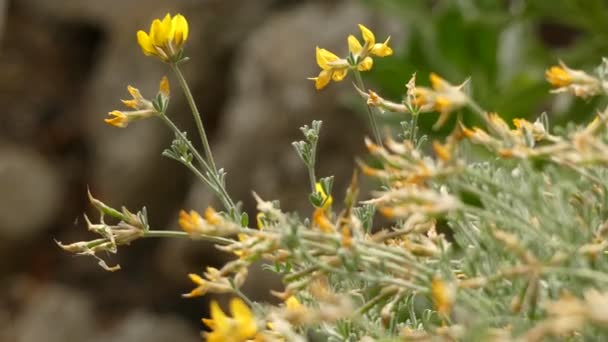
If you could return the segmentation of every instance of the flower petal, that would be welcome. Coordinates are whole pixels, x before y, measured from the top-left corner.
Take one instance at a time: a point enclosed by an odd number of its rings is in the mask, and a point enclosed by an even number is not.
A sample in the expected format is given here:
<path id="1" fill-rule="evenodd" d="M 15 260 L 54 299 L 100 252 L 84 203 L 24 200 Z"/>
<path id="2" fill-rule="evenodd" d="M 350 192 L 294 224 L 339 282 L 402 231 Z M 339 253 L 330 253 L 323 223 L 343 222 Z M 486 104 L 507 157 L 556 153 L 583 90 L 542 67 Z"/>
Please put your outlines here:
<path id="1" fill-rule="evenodd" d="M 188 33 L 189 29 L 187 20 L 181 14 L 177 14 L 173 19 L 173 26 L 175 31 L 174 40 L 176 49 L 179 49 L 188 38 Z"/>
<path id="2" fill-rule="evenodd" d="M 230 310 L 234 319 L 238 322 L 238 331 L 237 333 L 242 340 L 244 340 L 252 337 L 256 334 L 257 330 L 257 326 L 252 312 L 248 306 L 239 298 L 233 298 L 230 302 Z"/>
<path id="3" fill-rule="evenodd" d="M 361 31 L 364 40 L 368 48 L 369 48 L 375 45 L 375 37 L 372 31 L 368 29 L 368 28 L 361 24 L 358 25 Z"/>
<path id="4" fill-rule="evenodd" d="M 159 46 L 159 47 L 164 45 L 167 41 L 165 32 L 164 32 L 162 23 L 159 19 L 155 19 L 152 23 L 150 31 L 150 38 L 152 45 Z"/>
<path id="5" fill-rule="evenodd" d="M 389 40 L 390 42 L 390 38 L 389 36 L 385 42 L 381 44 L 374 44 L 371 50 L 371 54 L 381 57 L 384 57 L 389 56 L 393 54 L 393 49 L 388 46 Z"/>
<path id="6" fill-rule="evenodd" d="M 367 71 L 371 69 L 373 65 L 373 60 L 371 57 L 367 56 L 365 59 L 358 64 L 358 70 L 361 71 Z"/>
<path id="7" fill-rule="evenodd" d="M 151 55 L 157 55 L 157 53 L 147 33 L 141 30 L 140 29 L 137 33 L 137 39 L 138 43 L 142 49 L 143 53 L 150 56 Z"/>
<path id="8" fill-rule="evenodd" d="M 327 70 L 331 69 L 331 67 L 328 63 L 334 62 L 339 59 L 339 57 L 328 50 L 317 47 L 316 48 L 316 59 L 317 63 L 323 70 Z"/>
<path id="9" fill-rule="evenodd" d="M 213 330 L 225 330 L 223 329 L 230 330 L 230 319 L 222 310 L 219 305 L 217 301 L 212 301 L 210 305 L 210 311 L 211 319 L 213 322 Z"/>
<path id="10" fill-rule="evenodd" d="M 348 38 L 348 43 L 349 51 L 354 55 L 359 55 L 361 51 L 363 48 L 357 38 L 352 35 L 349 35 Z"/>
<path id="11" fill-rule="evenodd" d="M 335 81 L 342 81 L 346 76 L 348 72 L 348 69 L 346 68 L 342 68 L 344 69 L 338 69 L 333 71 L 332 75 L 332 79 Z"/>
<path id="12" fill-rule="evenodd" d="M 164 40 L 164 44 L 166 44 L 174 39 L 175 32 L 172 19 L 170 14 L 168 12 L 165 17 L 163 19 L 161 23 L 162 23 L 162 29 L 164 36 L 163 35 Z"/>

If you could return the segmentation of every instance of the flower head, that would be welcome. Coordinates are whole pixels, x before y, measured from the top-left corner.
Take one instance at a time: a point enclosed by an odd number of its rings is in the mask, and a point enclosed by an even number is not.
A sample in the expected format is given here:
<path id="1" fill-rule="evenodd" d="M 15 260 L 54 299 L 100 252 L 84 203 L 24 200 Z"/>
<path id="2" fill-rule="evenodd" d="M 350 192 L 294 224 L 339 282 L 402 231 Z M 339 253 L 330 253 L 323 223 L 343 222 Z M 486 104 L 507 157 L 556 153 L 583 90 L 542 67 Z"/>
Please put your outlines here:
<path id="1" fill-rule="evenodd" d="M 434 110 L 440 112 L 440 116 L 434 126 L 435 129 L 439 128 L 447 121 L 450 113 L 460 108 L 466 104 L 468 99 L 462 89 L 466 83 L 466 81 L 458 86 L 454 86 L 435 73 L 431 73 L 429 77 L 432 88 L 422 87 L 416 87 L 412 92 L 412 105 L 418 107 L 423 112 Z"/>
<path id="2" fill-rule="evenodd" d="M 132 97 L 132 99 L 126 100 L 121 100 L 126 107 L 133 109 L 129 111 L 124 111 L 114 110 L 108 113 L 111 117 L 104 120 L 107 123 L 115 127 L 124 128 L 132 121 L 148 118 L 159 114 L 159 110 L 165 110 L 159 108 L 165 108 L 168 103 L 169 97 L 169 83 L 166 76 L 161 79 L 157 98 L 160 100 L 157 106 L 151 101 L 143 97 L 138 89 L 130 85 L 126 86 L 128 91 Z"/>
<path id="3" fill-rule="evenodd" d="M 229 304 L 232 317 L 227 316 L 222 310 L 216 301 L 212 301 L 210 309 L 211 315 L 210 319 L 203 318 L 202 320 L 212 331 L 206 334 L 207 342 L 241 342 L 255 337 L 258 330 L 257 324 L 254 316 L 251 310 L 241 299 L 233 298 Z"/>
<path id="4" fill-rule="evenodd" d="M 556 88 L 552 92 L 557 93 L 568 92 L 578 97 L 586 98 L 597 95 L 601 93 L 601 88 L 600 81 L 594 77 L 581 70 L 576 70 L 570 68 L 560 61 L 558 66 L 553 66 L 545 71 L 545 76 L 548 82 Z"/>
<path id="5" fill-rule="evenodd" d="M 360 71 L 367 71 L 371 69 L 373 65 L 373 60 L 371 56 L 385 57 L 390 55 L 394 52 L 388 45 L 390 37 L 383 43 L 376 43 L 375 37 L 372 31 L 363 25 L 359 24 L 364 43 L 363 46 L 355 36 L 351 35 L 347 38 L 349 50 L 349 56 L 346 58 L 341 58 L 326 49 L 316 47 L 316 57 L 317 63 L 322 70 L 317 77 L 309 78 L 311 80 L 315 81 L 315 86 L 317 90 L 323 89 L 331 80 L 336 81 L 342 81 L 346 76 L 349 69 L 356 69 Z"/>
<path id="6" fill-rule="evenodd" d="M 180 13 L 172 17 L 168 13 L 162 20 L 156 19 L 152 22 L 149 33 L 142 30 L 137 31 L 137 40 L 144 54 L 150 56 L 156 56 L 166 62 L 174 62 L 181 58 L 181 52 L 184 44 L 188 37 L 188 22 Z"/>

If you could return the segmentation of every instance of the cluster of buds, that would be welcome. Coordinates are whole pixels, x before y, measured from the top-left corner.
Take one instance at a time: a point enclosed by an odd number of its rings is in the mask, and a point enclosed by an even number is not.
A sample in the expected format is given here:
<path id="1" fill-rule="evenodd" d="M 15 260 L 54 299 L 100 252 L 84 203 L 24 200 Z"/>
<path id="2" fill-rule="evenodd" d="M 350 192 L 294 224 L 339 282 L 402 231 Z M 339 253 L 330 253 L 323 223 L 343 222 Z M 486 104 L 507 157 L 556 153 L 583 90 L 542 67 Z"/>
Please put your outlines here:
<path id="1" fill-rule="evenodd" d="M 569 93 L 582 98 L 587 98 L 596 96 L 606 91 L 606 86 L 605 82 L 581 70 L 570 69 L 566 64 L 560 61 L 558 66 L 553 66 L 545 71 L 545 76 L 548 82 L 556 88 L 551 92 L 556 93 Z M 607 62 L 605 59 L 602 67 L 605 67 Z"/>
<path id="2" fill-rule="evenodd" d="M 549 134 L 543 123 L 538 120 L 533 123 L 523 119 L 514 119 L 515 129 L 510 129 L 508 124 L 496 114 L 488 115 L 489 132 L 477 127 L 469 128 L 462 128 L 463 134 L 473 143 L 482 145 L 502 158 L 537 159 L 548 160 L 568 167 L 592 163 L 595 164 L 608 165 L 608 146 L 601 134 L 606 131 L 606 124 L 608 120 L 607 109 L 586 126 L 578 129 L 565 138 Z"/>
<path id="3" fill-rule="evenodd" d="M 240 230 L 240 226 L 231 220 L 225 217 L 221 214 L 215 211 L 212 207 L 208 207 L 202 216 L 197 212 L 192 209 L 189 213 L 183 210 L 180 211 L 179 216 L 179 224 L 182 229 L 193 237 L 200 236 L 217 236 L 222 237 L 237 234 Z"/>
<path id="4" fill-rule="evenodd" d="M 411 141 L 405 140 L 401 143 L 391 139 L 387 139 L 384 146 L 375 145 L 371 140 L 367 139 L 365 141 L 368 151 L 382 162 L 383 169 L 373 168 L 359 161 L 359 164 L 364 174 L 382 179 L 391 183 L 393 187 L 398 188 L 414 184 L 424 184 L 426 181 L 456 173 L 461 168 L 460 163 L 457 158 L 454 158 L 455 147 L 458 138 L 455 134 L 447 138 L 445 145 L 438 142 L 433 144 L 437 157 L 436 159 L 423 155 L 421 151 L 415 148 Z"/>
<path id="5" fill-rule="evenodd" d="M 355 36 L 351 35 L 348 38 L 349 56 L 346 58 L 341 58 L 326 49 L 316 47 L 316 60 L 321 70 L 318 76 L 309 79 L 314 81 L 316 89 L 319 90 L 327 86 L 331 80 L 336 81 L 341 81 L 347 76 L 349 69 L 355 69 L 359 71 L 367 71 L 371 69 L 373 65 L 373 56 L 383 57 L 392 55 L 393 51 L 388 45 L 390 38 L 389 36 L 384 43 L 377 43 L 373 32 L 363 25 L 359 25 L 364 42 L 363 46 Z"/>
<path id="6" fill-rule="evenodd" d="M 89 231 L 103 236 L 100 238 L 88 241 L 82 241 L 69 244 L 64 244 L 58 241 L 55 242 L 63 249 L 69 252 L 81 255 L 94 256 L 98 261 L 100 266 L 107 271 L 116 271 L 120 269 L 120 265 L 108 266 L 104 260 L 96 255 L 101 252 L 117 253 L 119 245 L 127 245 L 136 240 L 144 236 L 148 229 L 147 216 L 145 209 L 135 214 L 124 207 L 119 211 L 96 199 L 88 191 L 88 196 L 91 203 L 100 213 L 100 218 L 99 223 L 92 223 L 86 214 L 84 217 Z M 116 224 L 109 224 L 104 221 L 105 214 L 121 221 Z"/>
<path id="7" fill-rule="evenodd" d="M 435 111 L 441 113 L 433 128 L 437 129 L 443 126 L 449 117 L 450 113 L 461 108 L 469 103 L 469 99 L 463 89 L 468 81 L 456 86 L 451 84 L 435 73 L 431 73 L 429 77 L 431 83 L 431 87 L 420 87 L 415 85 L 415 74 L 410 80 L 406 86 L 407 90 L 406 95 L 401 103 L 392 102 L 383 98 L 371 89 L 365 92 L 360 89 L 356 89 L 359 93 L 370 106 L 375 107 L 382 111 L 402 113 L 410 113 L 414 115 Z"/>
<path id="8" fill-rule="evenodd" d="M 225 293 L 230 293 L 234 292 L 235 288 L 240 288 L 247 278 L 248 272 L 248 268 L 241 264 L 237 268 L 235 264 L 227 264 L 220 270 L 213 267 L 207 267 L 206 272 L 204 272 L 204 278 L 194 273 L 189 274 L 190 280 L 198 286 L 188 293 L 181 295 L 184 297 L 189 298 L 202 296 L 208 293 L 214 293 L 218 294 Z M 228 277 L 234 274 L 231 279 Z"/>
<path id="9" fill-rule="evenodd" d="M 133 98 L 129 100 L 122 100 L 123 104 L 134 110 L 124 111 L 114 110 L 108 113 L 112 117 L 105 119 L 106 123 L 119 128 L 126 128 L 130 122 L 160 115 L 165 111 L 168 105 L 170 94 L 170 86 L 166 76 L 161 79 L 157 95 L 154 100 L 149 100 L 143 97 L 138 89 L 129 85 L 127 89 Z"/>
<path id="10" fill-rule="evenodd" d="M 443 188 L 438 191 L 433 189 L 425 188 L 413 185 L 409 185 L 396 189 L 390 189 L 376 194 L 376 198 L 367 201 L 364 203 L 371 203 L 379 206 L 379 211 L 385 216 L 389 218 L 407 218 L 414 213 L 418 213 L 432 217 L 448 213 L 458 209 L 460 205 L 460 201 L 455 196 L 451 195 Z"/>

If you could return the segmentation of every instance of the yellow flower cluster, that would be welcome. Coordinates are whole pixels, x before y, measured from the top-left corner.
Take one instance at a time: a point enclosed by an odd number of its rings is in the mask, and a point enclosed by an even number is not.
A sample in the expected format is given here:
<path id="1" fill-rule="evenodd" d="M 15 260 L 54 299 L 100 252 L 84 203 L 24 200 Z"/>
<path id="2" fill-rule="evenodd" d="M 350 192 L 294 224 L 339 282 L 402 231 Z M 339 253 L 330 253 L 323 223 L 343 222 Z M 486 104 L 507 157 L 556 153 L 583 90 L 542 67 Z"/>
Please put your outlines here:
<path id="1" fill-rule="evenodd" d="M 152 22 L 149 33 L 142 30 L 137 31 L 137 40 L 144 54 L 150 56 L 156 56 L 166 62 L 175 62 L 179 59 L 182 48 L 188 37 L 188 22 L 180 13 L 172 17 L 169 13 L 162 20 L 156 19 Z"/>
<path id="2" fill-rule="evenodd" d="M 462 90 L 466 82 L 456 86 L 451 84 L 436 74 L 432 72 L 429 77 L 432 88 L 422 87 L 414 87 L 413 94 L 412 105 L 419 108 L 423 112 L 434 110 L 439 112 L 440 116 L 433 128 L 439 128 L 446 122 L 449 117 L 449 113 L 462 107 L 467 104 L 468 99 L 466 95 Z"/>
<path id="3" fill-rule="evenodd" d="M 336 81 L 342 81 L 346 76 L 349 69 L 356 69 L 360 71 L 367 71 L 371 69 L 373 65 L 373 60 L 371 56 L 383 57 L 392 55 L 393 51 L 388 45 L 390 38 L 389 36 L 384 43 L 377 43 L 373 32 L 363 25 L 359 24 L 364 43 L 362 46 L 360 42 L 355 36 L 349 35 L 348 40 L 349 54 L 349 58 L 341 58 L 326 49 L 316 47 L 316 60 L 318 65 L 322 69 L 317 77 L 309 78 L 311 80 L 315 81 L 315 86 L 317 90 L 323 89 L 331 80 Z"/>

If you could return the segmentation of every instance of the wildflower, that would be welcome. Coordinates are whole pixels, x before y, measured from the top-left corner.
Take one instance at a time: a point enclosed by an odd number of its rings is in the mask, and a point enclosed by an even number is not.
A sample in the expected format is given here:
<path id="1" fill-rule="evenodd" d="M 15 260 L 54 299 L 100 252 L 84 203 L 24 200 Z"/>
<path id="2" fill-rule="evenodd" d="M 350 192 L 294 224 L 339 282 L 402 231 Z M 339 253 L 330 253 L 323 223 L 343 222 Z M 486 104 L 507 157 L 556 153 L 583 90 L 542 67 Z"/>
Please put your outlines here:
<path id="1" fill-rule="evenodd" d="M 373 65 L 373 60 L 371 56 L 385 57 L 390 55 L 394 52 L 388 45 L 390 37 L 383 43 L 376 43 L 374 33 L 363 25 L 359 24 L 364 43 L 362 46 L 357 38 L 352 35 L 348 36 L 349 58 L 341 58 L 326 49 L 316 47 L 316 60 L 318 65 L 322 69 L 318 76 L 309 79 L 315 81 L 315 86 L 317 90 L 323 89 L 331 80 L 336 81 L 342 81 L 346 76 L 349 69 L 356 69 L 359 71 L 367 71 L 371 69 Z"/>
<path id="2" fill-rule="evenodd" d="M 159 109 L 164 110 L 168 102 L 169 96 L 169 83 L 166 76 L 161 79 L 157 98 L 160 100 L 157 106 L 151 101 L 143 97 L 138 89 L 130 85 L 126 86 L 128 91 L 132 97 L 132 99 L 126 100 L 120 100 L 124 103 L 122 104 L 134 110 L 124 111 L 115 110 L 108 113 L 111 117 L 104 120 L 106 123 L 119 128 L 125 128 L 132 121 L 148 118 L 154 116 L 159 115 Z"/>
<path id="3" fill-rule="evenodd" d="M 414 106 L 420 108 L 421 113 L 432 110 L 440 111 L 440 117 L 432 128 L 438 129 L 447 121 L 450 113 L 460 108 L 466 104 L 469 99 L 462 90 L 467 81 L 457 86 L 454 86 L 436 74 L 432 72 L 429 77 L 431 82 L 432 89 L 425 87 L 417 87 L 413 89 L 410 102 Z"/>
<path id="4" fill-rule="evenodd" d="M 553 66 L 545 72 L 545 76 L 548 82 L 557 88 L 551 91 L 554 93 L 569 92 L 578 97 L 586 98 L 600 94 L 601 90 L 600 81 L 594 77 L 581 70 L 571 69 L 562 62 L 560 61 L 558 66 Z"/>
<path id="5" fill-rule="evenodd" d="M 210 306 L 211 318 L 207 319 L 203 318 L 202 320 L 212 331 L 206 334 L 206 338 L 208 342 L 241 342 L 255 337 L 258 329 L 254 315 L 250 309 L 241 299 L 233 298 L 230 302 L 230 312 L 232 317 L 227 316 L 222 310 L 216 301 L 212 301 Z"/>
<path id="6" fill-rule="evenodd" d="M 137 31 L 137 40 L 144 54 L 148 56 L 156 56 L 165 62 L 177 62 L 181 57 L 181 52 L 184 44 L 188 37 L 188 22 L 180 13 L 173 17 L 168 13 L 162 20 L 156 19 L 152 22 L 149 34 L 141 30 Z"/>

